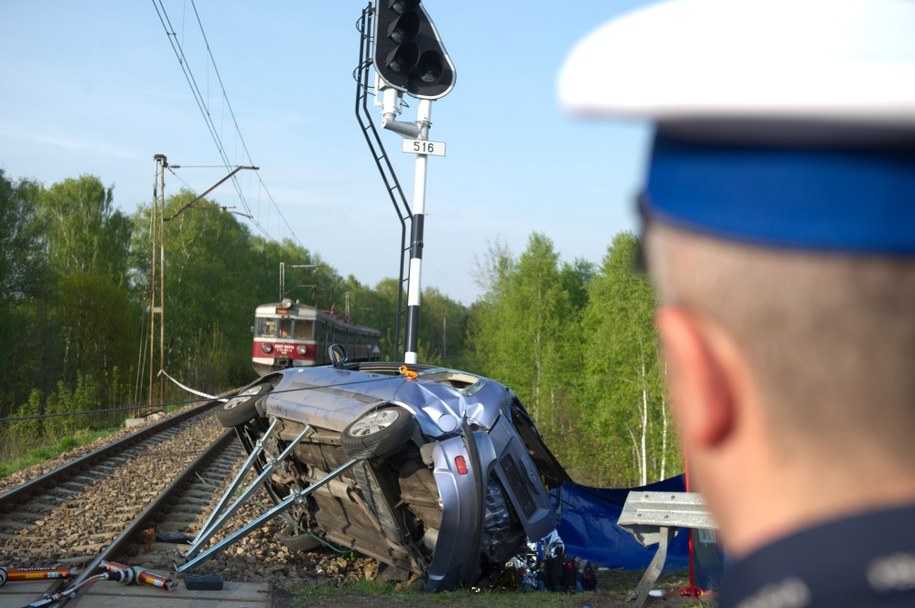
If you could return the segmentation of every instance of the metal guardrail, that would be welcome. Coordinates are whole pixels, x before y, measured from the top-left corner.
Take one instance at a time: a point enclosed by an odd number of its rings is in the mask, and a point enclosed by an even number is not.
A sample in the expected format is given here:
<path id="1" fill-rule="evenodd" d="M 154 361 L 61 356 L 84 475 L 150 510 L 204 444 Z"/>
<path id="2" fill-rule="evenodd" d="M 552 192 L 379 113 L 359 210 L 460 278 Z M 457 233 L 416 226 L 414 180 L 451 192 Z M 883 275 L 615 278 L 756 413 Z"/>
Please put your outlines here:
<path id="1" fill-rule="evenodd" d="M 635 606 L 639 608 L 644 605 L 650 590 L 654 585 L 664 566 L 670 541 L 679 528 L 705 529 L 712 530 L 716 529 L 716 525 L 707 510 L 704 500 L 700 494 L 687 492 L 642 492 L 632 491 L 628 496 L 618 521 L 620 527 L 633 534 L 637 541 L 645 547 L 658 543 L 658 549 L 634 592 Z"/>

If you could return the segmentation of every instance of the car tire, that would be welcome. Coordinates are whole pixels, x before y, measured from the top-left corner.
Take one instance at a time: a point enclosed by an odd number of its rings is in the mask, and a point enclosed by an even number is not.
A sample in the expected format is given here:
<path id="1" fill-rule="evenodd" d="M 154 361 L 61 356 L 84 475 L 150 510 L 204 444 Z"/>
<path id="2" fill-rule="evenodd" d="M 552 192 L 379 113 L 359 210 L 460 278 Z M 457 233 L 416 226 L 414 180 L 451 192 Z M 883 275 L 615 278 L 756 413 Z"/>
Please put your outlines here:
<path id="1" fill-rule="evenodd" d="M 250 421 L 259 416 L 256 406 L 257 401 L 264 395 L 274 389 L 272 384 L 266 383 L 252 386 L 243 390 L 223 404 L 216 414 L 217 419 L 224 428 L 232 428 Z"/>
<path id="2" fill-rule="evenodd" d="M 301 532 L 297 533 L 291 526 L 286 526 L 281 532 L 277 539 L 292 552 L 307 552 L 321 547 L 324 543 L 316 536 L 307 532 Z"/>
<path id="3" fill-rule="evenodd" d="M 343 431 L 340 439 L 342 448 L 349 458 L 362 459 L 387 456 L 402 447 L 413 435 L 417 423 L 408 411 L 399 407 L 388 407 L 371 411 L 351 423 Z"/>

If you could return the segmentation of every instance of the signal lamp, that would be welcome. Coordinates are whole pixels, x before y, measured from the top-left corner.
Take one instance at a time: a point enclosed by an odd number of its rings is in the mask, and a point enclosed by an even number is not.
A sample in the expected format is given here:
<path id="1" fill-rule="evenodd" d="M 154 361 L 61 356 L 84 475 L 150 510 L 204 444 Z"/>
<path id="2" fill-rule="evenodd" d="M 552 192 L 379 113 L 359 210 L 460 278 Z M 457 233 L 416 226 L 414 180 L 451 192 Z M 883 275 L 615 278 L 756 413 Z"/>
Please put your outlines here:
<path id="1" fill-rule="evenodd" d="M 376 24 L 374 42 L 374 63 L 377 74 L 386 85 L 421 99 L 437 99 L 447 94 L 453 88 L 456 77 L 455 68 L 443 45 L 435 27 L 419 0 L 376 0 Z"/>

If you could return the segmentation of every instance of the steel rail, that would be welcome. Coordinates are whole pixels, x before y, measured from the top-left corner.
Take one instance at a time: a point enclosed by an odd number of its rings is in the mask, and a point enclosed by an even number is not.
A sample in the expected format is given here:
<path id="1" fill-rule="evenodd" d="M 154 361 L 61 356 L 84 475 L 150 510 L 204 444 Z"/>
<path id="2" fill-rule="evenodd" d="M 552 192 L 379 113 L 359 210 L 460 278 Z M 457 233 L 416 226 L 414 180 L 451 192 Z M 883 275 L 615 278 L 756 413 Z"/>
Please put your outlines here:
<path id="1" fill-rule="evenodd" d="M 74 474 L 92 464 L 124 451 L 130 447 L 183 421 L 205 412 L 221 402 L 213 400 L 175 414 L 159 422 L 141 429 L 121 439 L 95 450 L 46 473 L 38 477 L 0 494 L 0 511 L 6 505 L 14 502 L 25 496 L 35 492 L 52 481 L 64 478 Z"/>
<path id="2" fill-rule="evenodd" d="M 126 526 L 122 532 L 94 558 L 92 562 L 71 582 L 66 583 L 67 586 L 76 586 L 91 577 L 103 562 L 112 561 L 124 553 L 130 543 L 148 526 L 148 522 L 154 518 L 191 479 L 202 468 L 208 463 L 218 457 L 218 453 L 223 450 L 235 437 L 233 429 L 227 430 L 191 463 L 130 523 Z M 58 605 L 63 606 L 70 598 L 63 598 Z"/>

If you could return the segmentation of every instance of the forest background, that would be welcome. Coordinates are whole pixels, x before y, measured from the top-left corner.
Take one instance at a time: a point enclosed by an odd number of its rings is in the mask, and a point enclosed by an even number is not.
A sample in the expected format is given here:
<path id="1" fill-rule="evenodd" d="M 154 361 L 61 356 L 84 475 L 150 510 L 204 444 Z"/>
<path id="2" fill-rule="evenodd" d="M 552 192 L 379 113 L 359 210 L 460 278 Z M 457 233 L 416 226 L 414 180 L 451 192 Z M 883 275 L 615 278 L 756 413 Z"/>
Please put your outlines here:
<path id="1" fill-rule="evenodd" d="M 485 294 L 468 307 L 430 286 L 422 291 L 418 360 L 479 373 L 509 385 L 526 405 L 548 445 L 577 483 L 602 487 L 630 487 L 681 473 L 682 461 L 663 390 L 664 369 L 652 320 L 656 303 L 647 278 L 634 269 L 638 238 L 626 232 L 614 236 L 600 265 L 586 260 L 562 261 L 547 234 L 532 233 L 525 251 L 516 256 L 498 241 L 477 257 L 476 279 Z M 47 186 L 24 179 L 12 179 L 0 171 L 0 459 L 11 458 L 36 445 L 58 442 L 81 431 L 115 427 L 147 401 L 150 268 L 150 208 L 142 205 L 131 218 L 114 207 L 112 189 L 88 174 Z M 233 215 L 204 198 L 165 225 L 165 371 L 186 385 L 215 395 L 255 380 L 250 360 L 254 307 L 278 300 L 280 264 L 286 264 L 285 296 L 351 317 L 354 322 L 381 330 L 384 359 L 400 360 L 403 353 L 391 353 L 399 282 L 391 277 L 370 288 L 353 276 L 342 277 L 316 253 L 290 241 L 274 242 L 255 235 Z M 170 217 L 197 198 L 188 190 L 167 198 L 164 217 Z M 166 402 L 185 403 L 189 394 L 169 385 Z"/>

